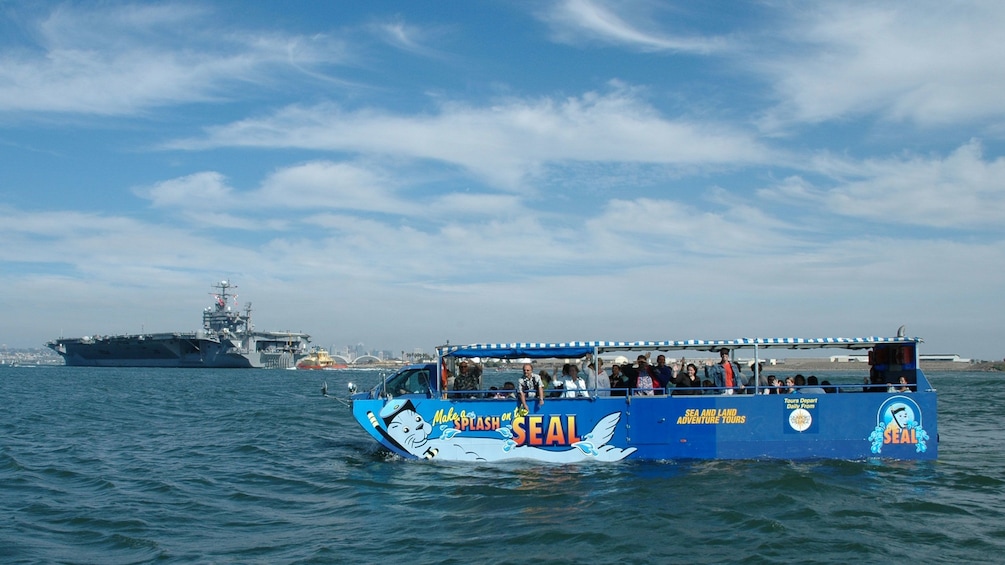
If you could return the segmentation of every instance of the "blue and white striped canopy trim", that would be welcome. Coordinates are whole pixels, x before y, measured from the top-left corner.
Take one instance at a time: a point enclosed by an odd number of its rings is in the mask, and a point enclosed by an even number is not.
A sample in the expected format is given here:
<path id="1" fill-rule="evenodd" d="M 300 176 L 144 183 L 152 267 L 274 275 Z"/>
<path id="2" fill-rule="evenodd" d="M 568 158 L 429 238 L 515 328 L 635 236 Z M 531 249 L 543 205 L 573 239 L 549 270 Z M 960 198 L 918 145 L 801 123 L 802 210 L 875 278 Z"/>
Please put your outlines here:
<path id="1" fill-rule="evenodd" d="M 725 340 L 630 341 L 579 341 L 555 343 L 535 343 L 529 342 L 457 345 L 448 345 L 437 347 L 437 353 L 443 357 L 534 358 L 576 358 L 597 352 L 663 350 L 697 350 L 714 351 L 721 348 L 744 348 L 765 349 L 769 348 L 808 349 L 834 348 L 839 349 L 868 349 L 880 344 L 893 344 L 922 343 L 923 339 L 916 337 L 874 337 L 852 338 L 837 337 L 825 338 L 744 338 Z"/>

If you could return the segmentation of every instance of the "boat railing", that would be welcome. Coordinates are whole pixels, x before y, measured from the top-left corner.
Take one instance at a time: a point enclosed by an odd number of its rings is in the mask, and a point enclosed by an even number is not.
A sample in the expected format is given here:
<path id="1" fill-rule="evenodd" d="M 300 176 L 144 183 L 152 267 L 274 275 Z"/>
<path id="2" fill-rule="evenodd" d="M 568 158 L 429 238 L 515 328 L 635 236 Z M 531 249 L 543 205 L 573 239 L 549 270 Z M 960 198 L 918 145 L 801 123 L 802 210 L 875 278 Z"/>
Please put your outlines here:
<path id="1" fill-rule="evenodd" d="M 725 396 L 730 395 L 739 397 L 759 395 L 810 396 L 821 396 L 816 390 L 823 390 L 825 394 L 855 394 L 865 392 L 893 393 L 897 392 L 912 393 L 920 389 L 918 384 L 899 385 L 852 383 L 822 385 L 796 385 L 788 387 L 749 386 L 742 388 L 734 388 L 710 386 L 696 387 L 669 387 L 665 389 L 644 389 L 654 394 L 639 394 L 641 389 L 631 388 L 599 388 L 576 392 L 585 392 L 587 395 L 566 396 L 569 391 L 550 389 L 545 391 L 545 400 L 586 400 L 605 397 L 662 398 L 697 396 Z M 495 400 L 516 399 L 516 394 L 504 389 L 477 390 L 446 390 L 446 398 L 450 400 Z M 536 392 L 528 394 L 528 399 L 536 399 Z M 805 393 L 804 389 L 816 389 Z M 780 389 L 791 389 L 785 393 Z"/>

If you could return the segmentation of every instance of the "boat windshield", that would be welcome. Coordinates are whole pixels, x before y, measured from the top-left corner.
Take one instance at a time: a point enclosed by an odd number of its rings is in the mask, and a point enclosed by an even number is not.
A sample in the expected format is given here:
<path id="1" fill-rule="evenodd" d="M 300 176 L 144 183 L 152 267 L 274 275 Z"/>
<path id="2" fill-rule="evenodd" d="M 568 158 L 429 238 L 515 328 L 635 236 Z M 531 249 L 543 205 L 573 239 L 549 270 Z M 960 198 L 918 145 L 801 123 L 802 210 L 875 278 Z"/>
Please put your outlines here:
<path id="1" fill-rule="evenodd" d="M 406 368 L 388 378 L 384 384 L 386 391 L 394 396 L 398 396 L 406 394 L 422 394 L 431 395 L 430 382 L 430 373 L 428 369 L 424 368 Z"/>

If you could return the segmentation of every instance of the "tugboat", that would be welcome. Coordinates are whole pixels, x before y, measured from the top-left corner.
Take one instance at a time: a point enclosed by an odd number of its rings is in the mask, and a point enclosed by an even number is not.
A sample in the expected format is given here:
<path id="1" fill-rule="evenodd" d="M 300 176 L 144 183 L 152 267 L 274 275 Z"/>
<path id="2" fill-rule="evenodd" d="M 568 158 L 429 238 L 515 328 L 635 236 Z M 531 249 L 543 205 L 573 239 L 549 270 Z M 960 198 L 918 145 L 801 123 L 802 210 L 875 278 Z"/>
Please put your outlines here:
<path id="1" fill-rule="evenodd" d="M 106 336 L 88 336 L 77 338 L 62 338 L 50 341 L 46 345 L 62 356 L 67 366 L 109 367 L 275 368 L 295 367 L 297 360 L 306 356 L 310 337 L 307 333 L 256 331 L 252 323 L 250 302 L 246 304 L 243 314 L 237 307 L 236 295 L 230 293 L 238 287 L 225 280 L 214 285 L 214 304 L 203 311 L 203 328 L 196 332 L 183 332 Z"/>

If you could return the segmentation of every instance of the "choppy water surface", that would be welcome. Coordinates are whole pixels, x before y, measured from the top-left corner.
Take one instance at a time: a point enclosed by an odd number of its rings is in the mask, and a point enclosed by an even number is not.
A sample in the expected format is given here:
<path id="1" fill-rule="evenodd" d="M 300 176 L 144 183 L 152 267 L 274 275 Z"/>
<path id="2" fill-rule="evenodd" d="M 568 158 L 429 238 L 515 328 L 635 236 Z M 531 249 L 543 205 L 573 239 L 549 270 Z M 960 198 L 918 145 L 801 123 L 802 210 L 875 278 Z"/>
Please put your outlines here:
<path id="1" fill-rule="evenodd" d="M 550 466 L 525 462 L 479 466 L 403 461 L 378 452 L 339 400 L 319 394 L 324 379 L 331 393 L 341 394 L 348 380 L 374 384 L 379 373 L 209 370 L 55 368 L 0 368 L 0 563 L 136 563 L 159 562 L 319 563 L 352 562 L 473 563 L 866 562 L 995 562 L 1005 555 L 1005 431 L 1005 382 L 997 374 L 929 373 L 940 394 L 940 459 L 936 462 L 816 461 L 623 462 L 611 465 Z"/>

